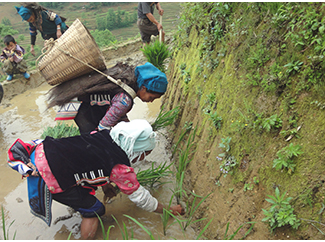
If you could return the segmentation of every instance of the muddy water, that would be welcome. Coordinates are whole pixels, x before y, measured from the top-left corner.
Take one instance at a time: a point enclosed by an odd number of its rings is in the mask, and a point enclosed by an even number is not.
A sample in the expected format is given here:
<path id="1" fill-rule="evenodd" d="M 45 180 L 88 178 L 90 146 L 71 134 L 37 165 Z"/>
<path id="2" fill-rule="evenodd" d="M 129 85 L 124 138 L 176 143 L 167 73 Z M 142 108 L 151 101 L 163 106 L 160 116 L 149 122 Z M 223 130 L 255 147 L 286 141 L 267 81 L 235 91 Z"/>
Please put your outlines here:
<path id="1" fill-rule="evenodd" d="M 0 164 L 0 182 L 1 186 L 0 195 L 0 203 L 4 206 L 5 219 L 7 226 L 13 221 L 9 234 L 11 239 L 16 230 L 16 239 L 23 240 L 47 239 L 48 240 L 56 239 L 65 240 L 72 231 L 72 239 L 80 239 L 80 234 L 79 228 L 81 219 L 79 214 L 72 211 L 65 206 L 53 201 L 52 208 L 52 224 L 50 228 L 41 220 L 30 213 L 27 197 L 27 186 L 26 179 L 21 179 L 21 176 L 6 165 L 6 159 L 7 151 L 11 144 L 18 138 L 25 140 L 39 138 L 46 126 L 53 126 L 57 123 L 54 120 L 55 110 L 46 110 L 46 93 L 50 87 L 46 83 L 37 88 L 29 90 L 13 98 L 10 102 L 11 105 L 7 107 L 0 106 L 0 158 L 2 162 Z M 126 214 L 136 219 L 150 231 L 151 231 L 155 239 L 195 239 L 195 232 L 189 227 L 184 235 L 178 224 L 171 225 L 167 231 L 167 235 L 164 236 L 163 231 L 162 222 L 159 214 L 147 212 L 137 207 L 128 199 L 126 195 L 120 194 L 109 204 L 105 204 L 106 208 L 106 213 L 102 218 L 106 232 L 110 225 L 115 226 L 111 230 L 109 239 L 123 239 L 122 235 L 118 226 L 111 216 L 111 213 L 118 220 L 119 224 L 122 228 L 124 223 L 130 235 L 132 230 L 135 239 L 151 239 L 138 225 L 126 218 L 123 214 Z M 149 121 L 153 121 L 160 109 L 160 100 L 156 100 L 154 103 L 146 104 L 136 98 L 134 107 L 129 114 L 130 119 L 144 118 Z M 164 148 L 167 143 L 163 135 L 160 134 L 158 144 L 154 150 L 141 165 L 141 169 L 150 168 L 153 161 L 157 165 L 170 159 L 170 152 Z M 172 184 L 167 184 L 152 192 L 153 194 L 161 203 L 168 204 L 171 194 Z M 101 229 L 97 230 L 96 239 L 101 239 L 103 238 Z M 101 201 L 103 197 L 103 193 L 99 190 L 96 195 Z M 169 224 L 175 221 L 170 219 Z M 0 226 L 2 232 L 2 222 Z M 2 233 L 0 237 L 3 238 Z"/>

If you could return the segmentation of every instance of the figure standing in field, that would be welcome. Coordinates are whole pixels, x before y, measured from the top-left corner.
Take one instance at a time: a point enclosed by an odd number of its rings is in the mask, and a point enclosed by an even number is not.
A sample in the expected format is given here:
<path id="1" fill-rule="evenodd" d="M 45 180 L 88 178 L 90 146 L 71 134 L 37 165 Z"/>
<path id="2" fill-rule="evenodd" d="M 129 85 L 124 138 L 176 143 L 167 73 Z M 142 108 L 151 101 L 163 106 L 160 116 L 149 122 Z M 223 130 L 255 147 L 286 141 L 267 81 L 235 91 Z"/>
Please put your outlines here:
<path id="1" fill-rule="evenodd" d="M 29 27 L 31 38 L 31 53 L 35 56 L 34 46 L 36 41 L 37 30 L 41 32 L 42 38 L 45 40 L 49 40 L 51 37 L 55 40 L 61 36 L 67 29 L 65 22 L 66 19 L 49 10 L 48 10 L 41 6 L 35 3 L 26 3 L 20 7 L 15 7 L 19 15 L 22 17 L 23 21 L 29 22 Z"/>
<path id="2" fill-rule="evenodd" d="M 157 21 L 153 15 L 155 6 L 158 11 L 159 15 L 163 16 L 164 10 L 161 8 L 160 3 L 150 2 L 139 2 L 138 7 L 138 19 L 137 24 L 140 31 L 141 37 L 143 44 L 143 45 L 148 44 L 150 43 L 151 37 L 152 35 L 156 36 L 159 35 L 160 30 L 162 30 L 162 35 L 161 38 L 164 43 L 164 39 L 165 33 L 163 29 L 163 26 Z"/>
<path id="3" fill-rule="evenodd" d="M 11 81 L 13 79 L 13 75 L 16 74 L 21 73 L 27 80 L 30 76 L 27 72 L 27 64 L 25 60 L 24 61 L 23 56 L 25 52 L 24 48 L 17 44 L 13 36 L 9 35 L 6 35 L 3 40 L 6 46 L 2 51 L 2 53 L 0 57 L 0 59 L 3 64 L 3 71 L 7 73 L 7 81 Z"/>
<path id="4" fill-rule="evenodd" d="M 151 126 L 146 120 L 138 120 L 127 122 L 120 122 L 109 131 L 105 130 L 79 136 L 57 139 L 47 137 L 43 140 L 24 142 L 19 139 L 11 146 L 8 152 L 8 165 L 28 179 L 28 186 L 29 202 L 32 213 L 41 218 L 50 226 L 51 220 L 51 196 L 56 201 L 71 207 L 83 216 L 81 224 L 81 239 L 94 239 L 99 222 L 97 216 L 105 215 L 105 207 L 94 195 L 97 187 L 102 186 L 106 196 L 110 198 L 115 195 L 110 193 L 110 182 L 115 183 L 120 190 L 133 202 L 139 207 L 149 212 L 163 213 L 163 209 L 167 207 L 161 203 L 139 184 L 132 164 L 144 159 L 155 147 L 156 135 Z M 168 208 L 175 215 L 184 214 L 184 210 L 179 204 Z"/>

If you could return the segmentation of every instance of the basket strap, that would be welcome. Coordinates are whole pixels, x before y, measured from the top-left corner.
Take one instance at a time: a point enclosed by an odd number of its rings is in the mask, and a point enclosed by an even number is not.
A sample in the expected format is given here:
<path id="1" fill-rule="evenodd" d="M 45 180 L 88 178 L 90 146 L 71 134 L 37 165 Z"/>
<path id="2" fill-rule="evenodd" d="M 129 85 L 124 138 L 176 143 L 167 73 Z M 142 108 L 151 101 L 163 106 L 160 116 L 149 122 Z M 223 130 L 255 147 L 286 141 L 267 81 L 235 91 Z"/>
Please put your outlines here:
<path id="1" fill-rule="evenodd" d="M 129 86 L 121 81 L 120 79 L 116 80 L 110 76 L 102 72 L 85 62 L 76 57 L 75 57 L 68 52 L 58 47 L 57 48 L 65 54 L 73 58 L 87 66 L 101 74 L 107 77 L 107 79 L 108 79 L 122 88 L 128 93 L 130 94 L 133 99 L 137 96 L 134 90 Z M 54 39 L 52 38 L 46 42 L 45 45 L 46 45 L 42 50 L 42 54 L 41 56 L 37 58 L 36 63 L 37 64 L 38 59 L 49 52 L 52 48 L 53 47 L 56 40 L 52 40 Z M 44 49 L 46 49 L 46 52 L 43 52 Z"/>

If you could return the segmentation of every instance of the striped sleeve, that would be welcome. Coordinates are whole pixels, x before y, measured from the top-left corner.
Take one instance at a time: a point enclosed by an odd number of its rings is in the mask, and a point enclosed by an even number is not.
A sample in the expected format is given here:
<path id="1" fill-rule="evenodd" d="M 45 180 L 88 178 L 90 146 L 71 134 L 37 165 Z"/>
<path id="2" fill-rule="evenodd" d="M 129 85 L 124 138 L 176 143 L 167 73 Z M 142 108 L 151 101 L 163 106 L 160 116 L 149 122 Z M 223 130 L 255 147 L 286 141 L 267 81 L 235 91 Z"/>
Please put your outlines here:
<path id="1" fill-rule="evenodd" d="M 126 115 L 130 110 L 132 106 L 132 100 L 126 93 L 122 92 L 117 94 L 113 97 L 113 98 L 111 102 L 111 106 L 102 119 L 99 124 L 100 124 L 100 128 L 107 128 L 115 126 L 118 122 L 123 121 L 129 121 Z"/>

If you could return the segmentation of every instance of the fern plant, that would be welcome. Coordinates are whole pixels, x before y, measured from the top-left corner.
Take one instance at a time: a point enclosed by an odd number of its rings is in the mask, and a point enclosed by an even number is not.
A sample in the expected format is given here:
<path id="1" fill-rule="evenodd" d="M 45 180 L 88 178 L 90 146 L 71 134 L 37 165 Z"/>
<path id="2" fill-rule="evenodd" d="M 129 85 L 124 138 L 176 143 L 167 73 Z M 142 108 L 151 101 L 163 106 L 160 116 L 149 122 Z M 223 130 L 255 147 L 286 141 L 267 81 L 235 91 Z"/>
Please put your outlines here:
<path id="1" fill-rule="evenodd" d="M 146 58 L 147 58 L 148 63 L 149 62 L 159 69 L 160 71 L 165 72 L 165 60 L 171 56 L 171 52 L 168 50 L 167 45 L 162 42 L 159 42 L 159 40 L 156 40 L 156 41 L 152 43 L 147 45 L 143 48 L 141 50 Z"/>

